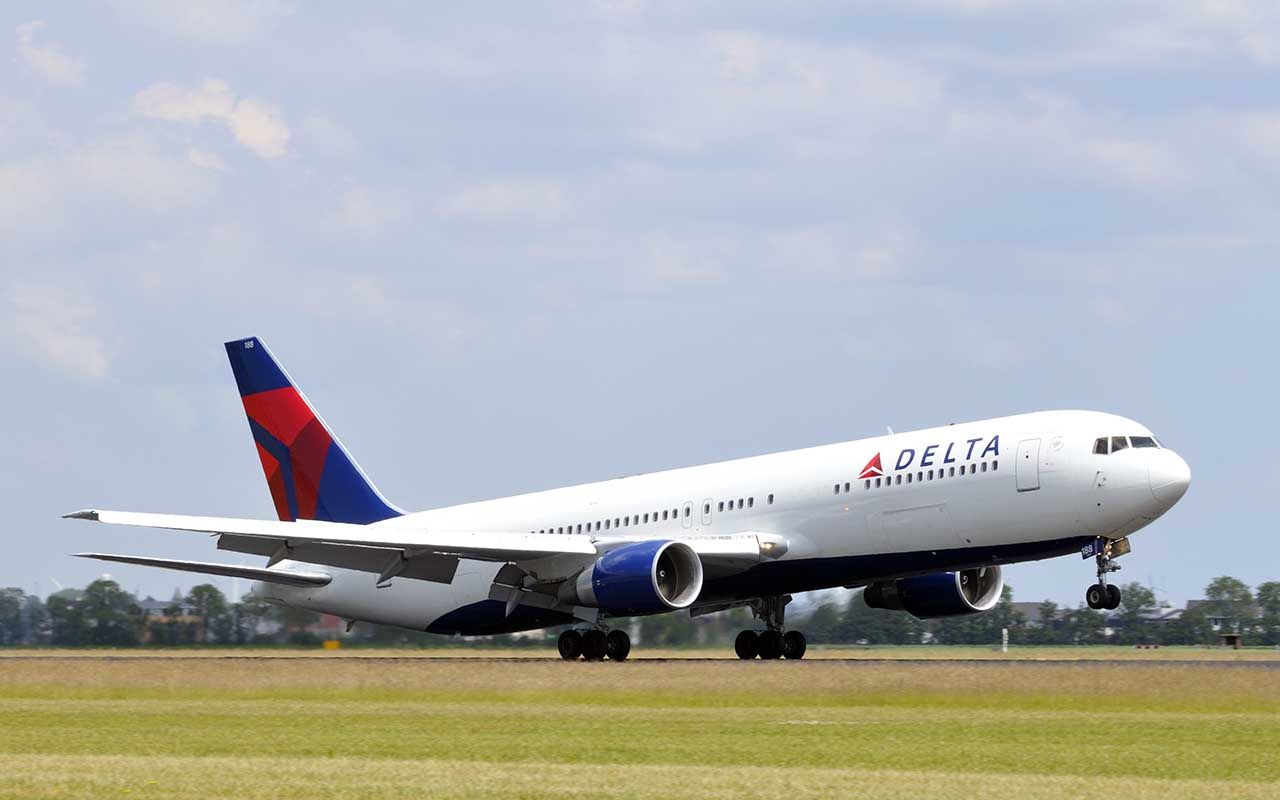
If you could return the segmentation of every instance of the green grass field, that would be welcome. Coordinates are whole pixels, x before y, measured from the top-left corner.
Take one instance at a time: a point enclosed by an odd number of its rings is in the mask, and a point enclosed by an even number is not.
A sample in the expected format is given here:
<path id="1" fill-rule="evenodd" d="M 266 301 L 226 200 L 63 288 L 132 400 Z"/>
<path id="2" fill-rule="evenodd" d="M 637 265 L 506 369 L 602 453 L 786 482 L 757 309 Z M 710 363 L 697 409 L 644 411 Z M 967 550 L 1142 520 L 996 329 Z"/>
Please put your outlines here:
<path id="1" fill-rule="evenodd" d="M 189 650 L 185 659 L 8 659 L 0 662 L 0 797 L 594 798 L 867 797 L 1280 797 L 1280 668 L 1139 663 L 773 663 L 724 661 L 605 663 L 379 660 L 331 656 L 260 661 L 203 658 Z"/>

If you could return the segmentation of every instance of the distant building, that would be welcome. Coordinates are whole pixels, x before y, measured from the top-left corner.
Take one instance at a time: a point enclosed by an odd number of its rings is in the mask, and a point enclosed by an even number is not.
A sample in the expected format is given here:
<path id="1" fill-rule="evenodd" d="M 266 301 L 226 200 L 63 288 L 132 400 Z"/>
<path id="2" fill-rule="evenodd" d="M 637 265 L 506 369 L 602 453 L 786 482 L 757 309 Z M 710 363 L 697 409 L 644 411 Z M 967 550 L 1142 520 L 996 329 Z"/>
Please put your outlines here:
<path id="1" fill-rule="evenodd" d="M 1215 633 L 1222 632 L 1228 623 L 1230 618 L 1214 610 L 1215 602 L 1203 599 L 1188 600 L 1185 611 L 1200 609 L 1204 611 L 1206 622 Z M 1253 605 L 1251 611 L 1252 618 L 1256 620 L 1264 614 L 1261 606 Z"/>

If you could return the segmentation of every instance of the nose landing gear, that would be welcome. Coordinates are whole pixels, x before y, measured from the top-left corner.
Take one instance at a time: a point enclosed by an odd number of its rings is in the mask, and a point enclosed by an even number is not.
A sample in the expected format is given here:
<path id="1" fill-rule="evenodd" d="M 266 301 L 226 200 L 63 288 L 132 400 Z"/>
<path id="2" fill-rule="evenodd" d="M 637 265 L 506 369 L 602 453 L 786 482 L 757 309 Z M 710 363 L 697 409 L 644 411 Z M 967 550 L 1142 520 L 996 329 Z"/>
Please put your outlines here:
<path id="1" fill-rule="evenodd" d="M 1088 588 L 1085 599 L 1089 608 L 1097 610 L 1115 610 L 1120 605 L 1122 597 L 1120 588 L 1107 582 L 1107 575 L 1120 570 L 1121 566 L 1115 563 L 1115 559 L 1131 551 L 1127 538 L 1117 540 L 1101 540 L 1101 545 L 1095 544 L 1098 582 Z"/>
<path id="2" fill-rule="evenodd" d="M 772 596 L 750 603 L 755 618 L 765 621 L 766 631 L 743 630 L 735 639 L 734 650 L 739 659 L 750 660 L 758 657 L 763 660 L 775 660 L 781 658 L 792 660 L 802 659 L 807 649 L 807 642 L 803 634 L 795 630 L 783 632 L 786 605 L 792 600 L 791 596 Z"/>

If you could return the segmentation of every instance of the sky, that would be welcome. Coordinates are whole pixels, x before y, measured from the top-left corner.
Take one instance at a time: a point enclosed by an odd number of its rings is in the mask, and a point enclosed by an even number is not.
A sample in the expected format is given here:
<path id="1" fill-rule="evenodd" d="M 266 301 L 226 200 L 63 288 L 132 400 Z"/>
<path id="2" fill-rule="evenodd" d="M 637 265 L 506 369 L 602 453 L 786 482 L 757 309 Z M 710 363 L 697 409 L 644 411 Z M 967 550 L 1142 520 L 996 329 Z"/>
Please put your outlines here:
<path id="1" fill-rule="evenodd" d="M 402 507 L 425 508 L 630 474 L 1032 410 L 1079 407 L 1114 412 L 1146 423 L 1193 466 L 1192 491 L 1170 514 L 1139 534 L 1118 578 L 1153 584 L 1160 598 L 1181 604 L 1221 573 L 1255 584 L 1280 577 L 1273 499 L 1280 491 L 1274 427 L 1280 200 L 1280 5 L 1244 0 L 1140 0 L 666 3 L 635 0 L 559 3 L 363 5 L 261 1 L 183 2 L 4 3 L 0 28 L 0 214 L 0 433 L 0 583 L 43 593 L 95 579 L 104 565 L 66 556 L 81 549 L 217 560 L 212 541 L 198 535 L 95 526 L 59 518 L 83 507 L 271 518 L 272 509 L 221 342 L 261 335 L 385 494 Z M 1079 604 L 1093 565 L 1072 557 L 1006 568 L 1017 599 Z M 137 566 L 110 570 L 125 588 L 165 598 L 200 579 Z"/>

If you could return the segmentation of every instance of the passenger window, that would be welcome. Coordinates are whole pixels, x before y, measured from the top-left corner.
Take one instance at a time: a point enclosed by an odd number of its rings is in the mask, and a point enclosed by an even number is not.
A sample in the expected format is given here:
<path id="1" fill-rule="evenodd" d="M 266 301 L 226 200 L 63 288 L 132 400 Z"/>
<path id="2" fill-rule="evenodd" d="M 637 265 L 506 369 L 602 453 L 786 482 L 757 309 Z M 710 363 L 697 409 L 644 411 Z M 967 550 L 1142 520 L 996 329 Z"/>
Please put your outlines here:
<path id="1" fill-rule="evenodd" d="M 754 497 L 749 497 L 747 500 L 747 507 L 748 509 L 753 508 L 754 501 Z"/>
<path id="2" fill-rule="evenodd" d="M 1115 453 L 1128 447 L 1128 441 L 1126 437 L 1122 436 L 1115 436 L 1111 438 L 1111 452 Z"/>
<path id="3" fill-rule="evenodd" d="M 877 488 L 881 488 L 881 485 L 882 479 L 878 477 L 875 480 L 875 487 Z"/>
<path id="4" fill-rule="evenodd" d="M 741 497 L 737 501 L 737 508 L 741 511 L 744 507 L 744 501 Z"/>
<path id="5" fill-rule="evenodd" d="M 956 473 L 956 468 L 954 467 L 950 467 L 949 470 L 949 477 L 955 477 Z"/>
<path id="6" fill-rule="evenodd" d="M 615 530 L 617 527 L 621 527 L 621 519 L 619 518 L 614 518 L 614 524 Z"/>
<path id="7" fill-rule="evenodd" d="M 987 462 L 983 462 L 981 465 L 981 470 L 982 472 L 986 472 L 988 468 L 988 466 Z"/>
<path id="8" fill-rule="evenodd" d="M 998 469 L 998 460 L 996 460 L 992 462 L 992 471 L 997 471 Z"/>
<path id="9" fill-rule="evenodd" d="M 913 474 L 911 473 L 907 473 L 907 482 L 908 484 L 912 483 L 913 478 Z"/>
<path id="10" fill-rule="evenodd" d="M 774 495 L 770 493 L 767 497 L 767 504 L 773 504 L 774 500 Z"/>
<path id="11" fill-rule="evenodd" d="M 833 494 L 839 494 L 840 488 L 839 484 L 837 484 L 833 486 Z"/>
<path id="12" fill-rule="evenodd" d="M 966 467 L 965 465 L 961 465 L 959 469 L 959 474 L 963 477 L 966 473 Z"/>
<path id="13" fill-rule="evenodd" d="M 1154 438 L 1145 436 L 1130 437 L 1131 446 L 1135 448 L 1156 448 L 1157 444 Z"/>
<path id="14" fill-rule="evenodd" d="M 868 479 L 865 482 L 865 490 L 869 490 L 871 487 L 871 481 L 872 480 Z"/>
<path id="15" fill-rule="evenodd" d="M 710 503 L 706 503 L 705 505 L 704 503 L 704 514 L 710 514 L 711 512 L 711 507 Z"/>
<path id="16" fill-rule="evenodd" d="M 1109 454 L 1109 450 L 1108 446 L 1109 440 L 1105 436 L 1096 440 L 1093 452 L 1097 455 L 1105 455 Z"/>
<path id="17" fill-rule="evenodd" d="M 721 501 L 718 504 L 718 509 L 716 509 L 720 512 L 724 512 L 724 503 L 725 502 Z"/>
<path id="18" fill-rule="evenodd" d="M 899 474 L 896 476 L 895 483 L 897 485 L 901 485 L 902 481 L 902 476 L 903 475 Z"/>
<path id="19" fill-rule="evenodd" d="M 923 472 L 918 472 L 917 475 L 917 482 L 921 482 L 924 480 L 924 476 Z"/>

